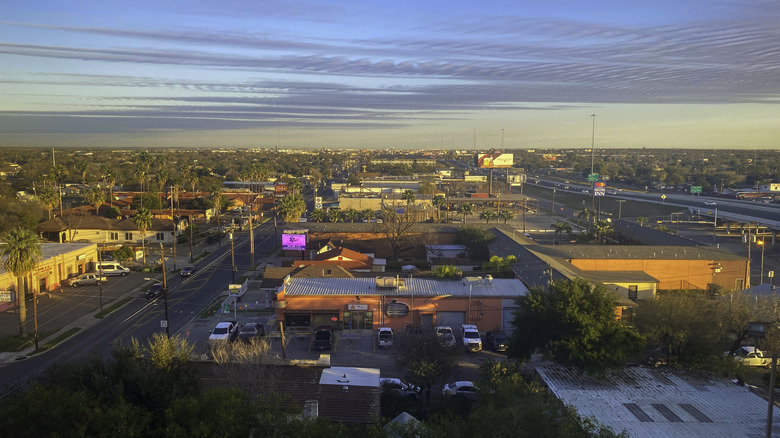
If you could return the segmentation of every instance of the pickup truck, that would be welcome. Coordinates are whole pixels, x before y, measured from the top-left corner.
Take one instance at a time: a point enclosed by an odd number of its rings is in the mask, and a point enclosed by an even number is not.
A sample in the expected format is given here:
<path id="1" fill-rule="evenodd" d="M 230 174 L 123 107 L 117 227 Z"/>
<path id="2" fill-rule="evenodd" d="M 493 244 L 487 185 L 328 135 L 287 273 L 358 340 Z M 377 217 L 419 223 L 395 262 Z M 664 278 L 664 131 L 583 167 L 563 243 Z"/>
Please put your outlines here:
<path id="1" fill-rule="evenodd" d="M 316 331 L 313 339 L 311 348 L 315 350 L 328 350 L 332 349 L 333 341 L 335 336 L 332 328 L 328 327 L 319 327 Z"/>
<path id="2" fill-rule="evenodd" d="M 210 331 L 209 341 L 232 341 L 236 336 L 238 332 L 237 327 L 237 321 L 223 321 L 218 323 L 214 329 Z"/>
<path id="3" fill-rule="evenodd" d="M 478 351 L 482 350 L 482 343 L 480 335 L 476 325 L 472 324 L 461 324 L 461 329 L 462 341 L 464 346 L 467 351 Z"/>

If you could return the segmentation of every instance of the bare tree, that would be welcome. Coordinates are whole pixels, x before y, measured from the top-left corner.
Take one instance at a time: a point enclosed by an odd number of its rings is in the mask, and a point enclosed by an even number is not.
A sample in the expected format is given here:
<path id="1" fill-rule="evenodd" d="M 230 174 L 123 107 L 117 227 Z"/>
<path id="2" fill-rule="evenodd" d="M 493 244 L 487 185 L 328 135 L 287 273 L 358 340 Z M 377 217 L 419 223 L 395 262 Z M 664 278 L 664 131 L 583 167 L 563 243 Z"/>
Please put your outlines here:
<path id="1" fill-rule="evenodd" d="M 414 216 L 411 212 L 407 211 L 400 215 L 393 206 L 385 206 L 380 215 L 383 222 L 375 224 L 375 233 L 382 235 L 386 238 L 393 251 L 393 257 L 397 260 L 400 254 L 414 245 L 414 240 L 411 234 L 415 227 L 416 223 Z"/>
<path id="2" fill-rule="evenodd" d="M 273 385 L 279 376 L 279 369 L 277 365 L 281 365 L 282 361 L 271 349 L 270 342 L 264 339 L 254 338 L 247 342 L 211 342 L 209 352 L 213 361 L 220 365 L 220 373 L 234 386 L 243 388 L 248 394 L 257 395 L 266 393 L 273 389 Z"/>

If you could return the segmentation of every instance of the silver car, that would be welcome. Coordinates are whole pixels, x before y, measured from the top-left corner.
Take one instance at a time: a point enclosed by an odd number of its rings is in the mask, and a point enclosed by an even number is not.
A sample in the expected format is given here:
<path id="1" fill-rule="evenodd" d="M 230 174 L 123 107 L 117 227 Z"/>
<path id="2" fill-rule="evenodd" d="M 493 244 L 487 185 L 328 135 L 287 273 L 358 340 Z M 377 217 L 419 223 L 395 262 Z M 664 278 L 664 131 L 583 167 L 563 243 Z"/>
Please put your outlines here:
<path id="1" fill-rule="evenodd" d="M 92 285 L 105 282 L 108 279 L 104 276 L 102 277 L 97 275 L 96 273 L 84 273 L 72 278 L 67 280 L 67 284 L 74 288 L 81 286 Z"/>

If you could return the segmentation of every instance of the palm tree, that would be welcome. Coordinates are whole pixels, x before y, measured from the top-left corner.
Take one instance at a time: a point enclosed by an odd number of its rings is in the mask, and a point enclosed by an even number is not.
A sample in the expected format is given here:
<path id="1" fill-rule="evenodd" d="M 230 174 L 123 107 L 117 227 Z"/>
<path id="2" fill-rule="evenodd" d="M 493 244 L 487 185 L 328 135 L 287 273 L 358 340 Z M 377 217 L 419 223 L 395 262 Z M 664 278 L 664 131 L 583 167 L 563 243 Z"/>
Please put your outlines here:
<path id="1" fill-rule="evenodd" d="M 319 223 L 326 219 L 326 213 L 321 209 L 314 209 L 309 215 L 309 220 Z"/>
<path id="2" fill-rule="evenodd" d="M 113 188 L 116 182 L 116 173 L 113 169 L 109 167 L 105 167 L 102 171 L 104 180 L 108 186 L 109 190 L 109 202 L 110 208 L 113 207 Z"/>
<path id="3" fill-rule="evenodd" d="M 593 215 L 592 211 L 588 209 L 585 207 L 577 216 L 578 220 L 581 219 L 585 219 L 587 227 L 587 233 L 590 234 L 591 223 L 591 219 Z"/>
<path id="4" fill-rule="evenodd" d="M 550 225 L 554 228 L 554 230 L 556 237 L 555 243 L 559 242 L 558 237 L 562 235 L 563 233 L 570 234 L 572 231 L 571 225 L 568 223 L 560 221 Z"/>
<path id="5" fill-rule="evenodd" d="M 99 207 L 104 203 L 105 199 L 105 192 L 102 188 L 98 187 L 92 187 L 85 191 L 85 198 L 86 202 L 95 208 L 95 215 L 99 215 Z"/>
<path id="6" fill-rule="evenodd" d="M 344 211 L 343 216 L 345 221 L 349 219 L 350 223 L 354 223 L 354 220 L 358 218 L 360 213 L 356 210 L 352 208 L 349 208 Z"/>
<path id="7" fill-rule="evenodd" d="M 405 201 L 406 201 L 408 207 L 409 206 L 415 203 L 416 199 L 416 198 L 415 194 L 413 190 L 405 190 L 402 194 L 401 199 Z"/>
<path id="8" fill-rule="evenodd" d="M 89 163 L 86 161 L 77 161 L 74 166 L 78 171 L 81 175 L 81 180 L 82 184 L 86 184 L 86 174 L 89 167 Z"/>
<path id="9" fill-rule="evenodd" d="M 490 222 L 490 220 L 495 219 L 497 216 L 495 212 L 491 208 L 490 210 L 486 210 L 481 212 L 479 217 L 482 219 L 486 220 L 486 224 Z"/>
<path id="10" fill-rule="evenodd" d="M 446 203 L 446 199 L 444 195 L 438 194 L 439 195 L 435 195 L 432 199 L 432 203 L 437 209 L 437 219 L 441 220 L 440 219 L 441 211 L 441 207 Z"/>
<path id="11" fill-rule="evenodd" d="M 341 211 L 339 210 L 334 209 L 329 211 L 328 211 L 327 215 L 328 221 L 332 223 L 341 222 L 343 219 L 343 215 Z"/>
<path id="12" fill-rule="evenodd" d="M 305 202 L 302 195 L 298 193 L 292 193 L 287 195 L 282 199 L 277 207 L 278 211 L 284 222 L 290 223 L 293 222 L 298 222 L 298 220 L 306 210 Z"/>
<path id="13" fill-rule="evenodd" d="M 503 219 L 505 224 L 510 220 L 514 219 L 514 214 L 509 210 L 501 210 L 498 214 L 498 218 Z"/>
<path id="14" fill-rule="evenodd" d="M 597 236 L 598 240 L 603 243 L 605 236 L 615 230 L 614 229 L 611 223 L 605 220 L 602 220 L 597 222 L 594 226 L 594 232 Z"/>
<path id="15" fill-rule="evenodd" d="M 636 219 L 639 224 L 640 222 L 640 227 L 643 227 L 643 224 L 649 220 L 645 217 L 643 217 L 641 216 Z"/>
<path id="16" fill-rule="evenodd" d="M 473 210 L 473 205 L 471 204 L 465 203 L 467 204 L 463 204 L 459 205 L 457 210 L 459 214 L 463 215 L 463 222 L 465 225 L 466 221 L 466 216 L 472 214 Z"/>
<path id="17" fill-rule="evenodd" d="M 7 233 L 3 238 L 5 245 L 3 246 L 1 254 L 4 259 L 3 263 L 6 270 L 14 274 L 16 278 L 17 282 L 16 288 L 19 311 L 19 335 L 24 337 L 25 333 L 26 311 L 26 300 L 24 283 L 28 274 L 34 271 L 42 255 L 39 239 L 35 233 L 22 227 L 19 227 Z M 31 290 L 33 284 L 29 284 Z M 36 335 L 37 333 L 37 322 L 36 324 Z"/>
<path id="18" fill-rule="evenodd" d="M 288 192 L 293 193 L 300 193 L 302 188 L 302 184 L 298 178 L 293 178 L 295 179 L 292 179 L 287 182 L 287 186 Z"/>
<path id="19" fill-rule="evenodd" d="M 209 198 L 212 202 L 213 208 L 216 213 L 217 217 L 217 221 L 218 227 L 221 227 L 221 220 L 222 198 L 222 188 L 218 186 L 214 186 L 210 191 Z"/>
<path id="20" fill-rule="evenodd" d="M 150 211 L 147 209 L 142 207 L 137 210 L 135 215 L 133 221 L 135 225 L 142 233 L 142 243 L 143 263 L 146 264 L 145 241 L 145 234 L 147 229 L 151 227 L 152 217 Z"/>
<path id="21" fill-rule="evenodd" d="M 42 203 L 48 214 L 48 218 L 51 219 L 51 214 L 53 209 L 58 203 L 60 199 L 58 191 L 51 187 L 46 187 L 38 191 L 37 196 L 41 203 Z"/>
<path id="22" fill-rule="evenodd" d="M 360 219 L 362 220 L 369 221 L 374 218 L 375 218 L 376 214 L 376 212 L 372 209 L 368 208 L 360 211 Z"/>

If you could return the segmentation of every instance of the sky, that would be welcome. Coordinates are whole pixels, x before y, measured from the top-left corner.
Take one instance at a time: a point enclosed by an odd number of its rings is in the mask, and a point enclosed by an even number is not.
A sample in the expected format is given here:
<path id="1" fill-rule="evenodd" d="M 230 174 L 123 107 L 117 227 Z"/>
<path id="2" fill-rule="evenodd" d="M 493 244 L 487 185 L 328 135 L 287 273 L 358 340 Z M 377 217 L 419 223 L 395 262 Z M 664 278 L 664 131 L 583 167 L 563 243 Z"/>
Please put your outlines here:
<path id="1" fill-rule="evenodd" d="M 485 149 L 588 148 L 663 148 L 780 149 L 780 7 L 776 0 L 657 0 L 646 3 L 606 0 L 395 1 L 175 0 L 78 1 L 39 0 L 5 2 L 0 24 L 0 147 L 216 147 Z"/>

